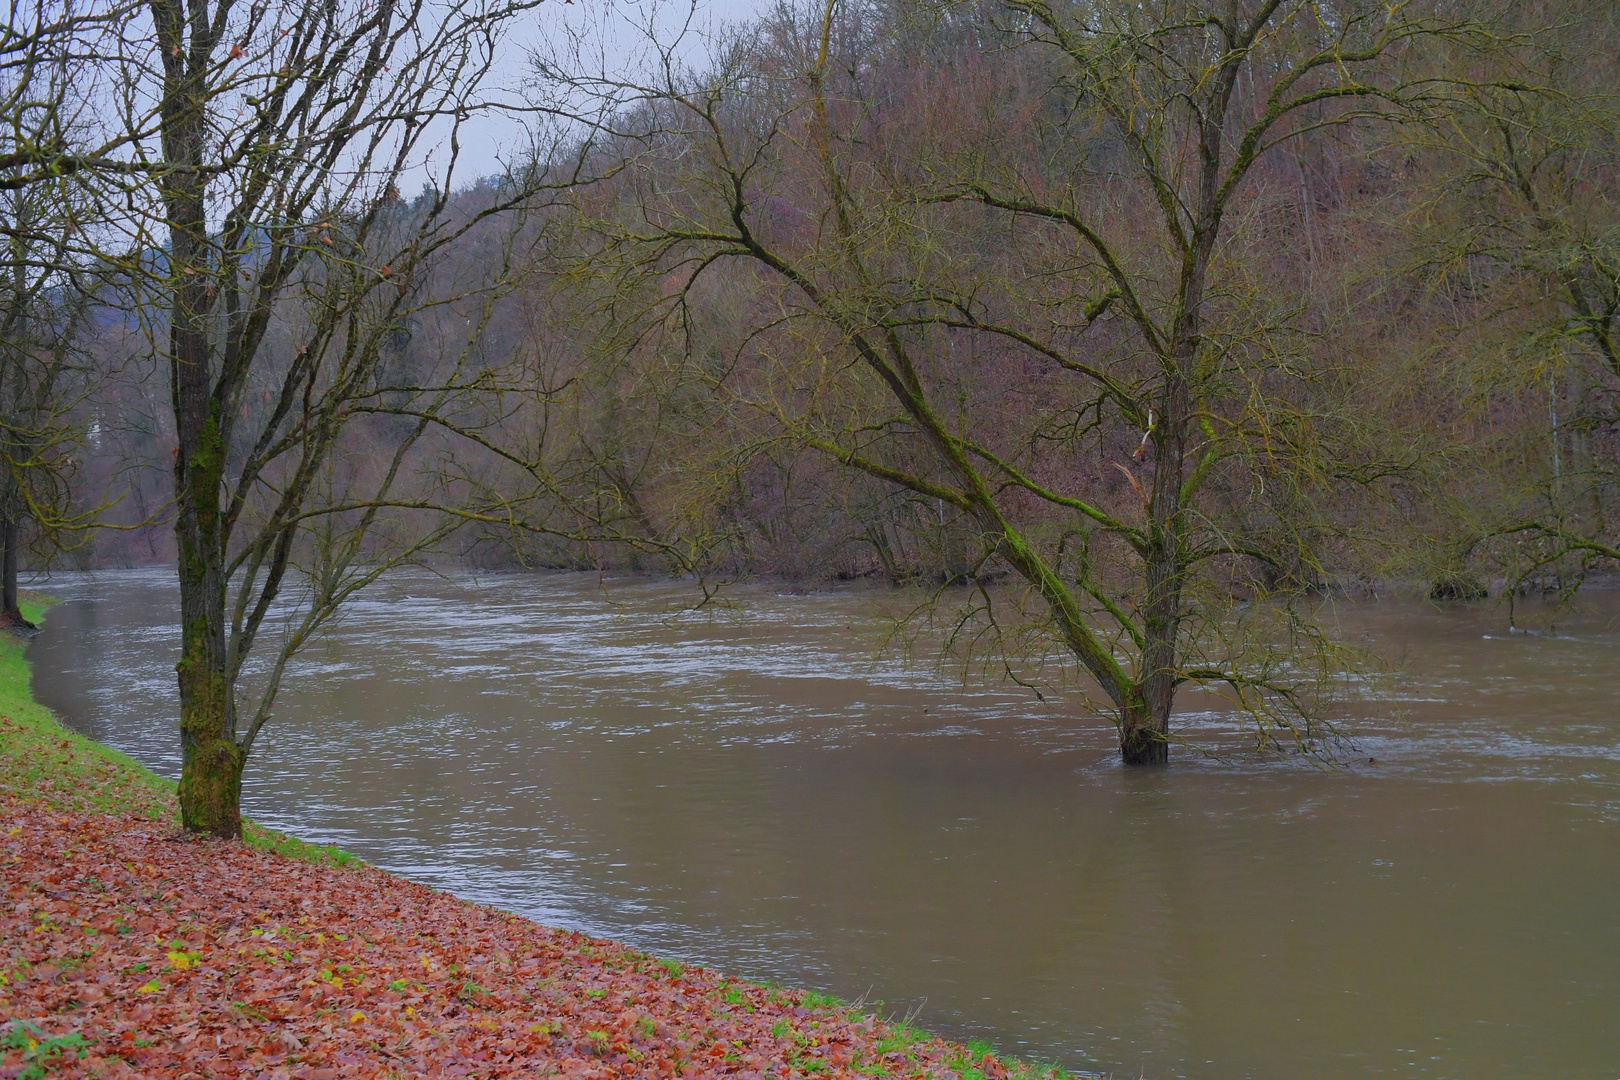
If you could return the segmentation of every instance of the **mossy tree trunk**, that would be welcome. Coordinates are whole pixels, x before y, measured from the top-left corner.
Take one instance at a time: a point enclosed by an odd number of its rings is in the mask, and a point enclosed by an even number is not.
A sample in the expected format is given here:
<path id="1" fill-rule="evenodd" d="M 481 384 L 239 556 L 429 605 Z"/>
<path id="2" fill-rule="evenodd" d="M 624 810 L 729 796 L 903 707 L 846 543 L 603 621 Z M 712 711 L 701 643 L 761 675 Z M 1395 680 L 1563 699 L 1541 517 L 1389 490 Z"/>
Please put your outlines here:
<path id="1" fill-rule="evenodd" d="M 415 535 L 369 542 L 381 514 L 398 510 L 395 486 L 420 467 L 438 472 L 439 462 L 418 462 L 411 449 L 447 403 L 464 399 L 440 386 L 383 405 L 376 392 L 392 342 L 415 310 L 428 263 L 471 226 L 447 213 L 447 193 L 407 211 L 396 195 L 402 172 L 420 159 L 429 116 L 470 115 L 503 27 L 541 0 L 409 0 L 310 4 L 279 0 L 245 7 L 233 0 L 145 0 L 152 65 L 125 67 L 125 108 L 143 144 L 151 127 L 147 100 L 156 100 L 161 159 L 126 189 L 161 233 L 139 241 L 123 264 L 162 302 L 166 317 L 152 348 L 168 361 L 174 429 L 175 522 L 182 642 L 177 672 L 182 753 L 181 814 L 187 831 L 224 837 L 240 835 L 240 781 L 255 738 L 268 719 L 286 664 L 346 599 L 390 566 L 431 548 L 467 518 L 449 511 Z M 352 419 L 397 410 L 412 423 L 388 448 L 377 474 L 340 468 L 341 434 Z M 302 570 L 310 591 L 298 598 L 263 681 L 249 693 L 238 681 L 263 622 L 274 613 L 284 584 Z M 517 183 L 483 214 L 497 215 L 524 203 L 534 189 Z M 453 191 L 452 163 L 432 183 L 437 192 Z M 490 276 L 509 271 L 499 259 Z"/>
<path id="2" fill-rule="evenodd" d="M 163 179 L 162 195 L 170 245 L 172 291 L 169 344 L 172 404 L 176 423 L 175 488 L 177 499 L 176 527 L 183 652 L 177 667 L 181 715 L 182 775 L 178 791 L 182 820 L 187 831 L 223 837 L 240 836 L 240 786 L 246 754 L 237 737 L 233 687 L 227 659 L 225 539 L 221 524 L 228 447 L 217 396 L 208 321 L 211 312 L 213 269 L 208 237 L 206 173 L 199 168 L 206 148 L 209 73 L 219 30 L 174 0 L 153 0 L 152 9 L 164 65 L 164 97 L 160 105 L 164 159 L 169 168 Z"/>
<path id="3" fill-rule="evenodd" d="M 178 664 L 181 705 L 182 776 L 178 791 L 183 827 L 190 832 L 235 839 L 241 834 L 240 801 L 241 780 L 247 754 L 236 740 L 228 722 L 230 694 L 225 678 L 202 663 L 193 663 L 189 655 Z"/>
<path id="4" fill-rule="evenodd" d="M 177 666 L 181 713 L 182 773 L 179 796 L 183 825 L 188 831 L 230 838 L 240 836 L 240 786 L 247 751 L 237 740 L 233 687 L 226 668 L 224 557 L 218 527 L 223 451 L 218 425 L 209 417 L 198 428 L 183 423 L 176 468 L 180 510 L 176 523 L 182 619 L 182 657 Z"/>

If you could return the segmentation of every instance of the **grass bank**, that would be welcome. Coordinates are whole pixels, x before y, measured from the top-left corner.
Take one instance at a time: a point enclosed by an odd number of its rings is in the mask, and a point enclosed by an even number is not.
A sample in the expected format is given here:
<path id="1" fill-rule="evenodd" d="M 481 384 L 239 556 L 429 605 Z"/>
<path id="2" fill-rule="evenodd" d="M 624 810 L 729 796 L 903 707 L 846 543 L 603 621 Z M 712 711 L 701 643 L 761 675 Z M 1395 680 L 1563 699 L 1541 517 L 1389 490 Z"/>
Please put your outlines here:
<path id="1" fill-rule="evenodd" d="M 133 758 L 64 727 L 50 710 L 33 700 L 25 640 L 0 629 L 0 793 L 41 799 L 52 807 L 70 811 L 124 814 L 179 827 L 174 783 L 152 772 Z M 355 858 L 336 846 L 311 844 L 244 819 L 244 842 L 249 846 L 309 862 L 342 866 Z M 45 617 L 52 600 L 39 594 L 23 593 L 23 616 L 37 625 Z"/>
<path id="2" fill-rule="evenodd" d="M 246 824 L 243 844 L 182 837 L 172 784 L 127 756 L 68 730 L 32 698 L 23 641 L 0 632 L 0 933 L 0 1075 L 24 1077 L 275 1077 L 290 1080 L 428 1076 L 729 1077 L 752 1080 L 822 1077 L 975 1080 L 1065 1077 L 1063 1070 L 998 1057 L 985 1042 L 953 1043 L 822 994 L 762 986 L 475 905 L 390 875 L 338 850 Z M 44 598 L 31 597 L 24 614 L 36 623 L 44 613 Z"/>

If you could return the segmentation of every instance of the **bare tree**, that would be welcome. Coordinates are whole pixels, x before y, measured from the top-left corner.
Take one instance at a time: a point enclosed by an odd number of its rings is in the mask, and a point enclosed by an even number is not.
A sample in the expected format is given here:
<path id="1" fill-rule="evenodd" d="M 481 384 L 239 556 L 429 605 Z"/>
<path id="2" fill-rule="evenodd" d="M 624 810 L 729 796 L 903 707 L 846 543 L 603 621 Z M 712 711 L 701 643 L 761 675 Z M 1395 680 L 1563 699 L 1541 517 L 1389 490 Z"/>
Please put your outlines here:
<path id="1" fill-rule="evenodd" d="M 629 167 L 612 194 L 578 208 L 596 230 L 591 265 L 615 268 L 615 290 L 645 296 L 648 317 L 682 317 L 695 282 L 730 265 L 762 295 L 751 350 L 777 366 L 755 365 L 735 393 L 835 460 L 959 515 L 979 547 L 973 578 L 995 561 L 1025 581 L 1042 629 L 1099 686 L 1128 764 L 1164 763 L 1178 687 L 1222 684 L 1258 722 L 1262 745 L 1313 743 L 1309 671 L 1331 668 L 1333 648 L 1288 605 L 1233 604 L 1260 595 L 1282 600 L 1321 581 L 1312 493 L 1374 482 L 1390 463 L 1343 453 L 1319 412 L 1330 404 L 1307 376 L 1310 326 L 1285 280 L 1268 279 L 1257 165 L 1316 129 L 1418 115 L 1434 83 L 1417 75 L 1411 44 L 1459 29 L 1380 3 L 1322 6 L 1302 0 L 1144 5 L 1012 3 L 962 37 L 972 46 L 931 68 L 870 10 L 832 0 L 814 11 L 787 10 L 753 35 L 724 42 L 710 71 L 687 72 L 667 48 L 659 78 L 628 82 L 555 62 L 543 68 Z M 1046 62 L 996 66 L 995 55 L 1043 48 Z M 1243 627 L 1265 613 L 1276 617 L 1255 634 Z"/>
<path id="2" fill-rule="evenodd" d="M 95 384 L 95 366 L 83 347 L 93 295 L 92 275 L 72 250 L 62 208 L 74 206 L 71 194 L 42 183 L 0 192 L 7 223 L 3 261 L 0 267 L 0 465 L 0 625 L 31 631 L 18 606 L 18 578 L 26 529 L 46 557 L 74 548 L 87 539 L 106 506 L 76 507 L 76 453 L 86 431 L 79 408 Z"/>
<path id="3" fill-rule="evenodd" d="M 14 190 L 63 178 L 87 169 L 125 173 L 139 172 L 140 165 L 121 153 L 152 132 L 138 128 L 99 128 L 92 122 L 108 57 L 115 56 L 126 22 L 141 10 L 143 0 L 105 0 L 77 3 L 72 0 L 20 0 L 9 5 L 0 28 L 0 190 Z"/>
<path id="4" fill-rule="evenodd" d="M 131 3 L 93 6 L 43 2 L 11 5 L 0 28 L 0 306 L 0 582 L 0 623 L 28 630 L 17 603 L 17 578 L 26 533 L 45 558 L 82 544 L 107 506 L 75 507 L 81 494 L 74 489 L 78 447 L 85 430 L 77 409 L 94 383 L 93 363 L 83 348 L 87 317 L 95 302 L 94 260 L 83 231 L 98 216 L 94 194 L 80 175 L 87 165 L 107 164 L 124 171 L 110 156 L 127 143 L 125 134 L 114 134 L 95 145 L 84 143 L 98 75 L 85 67 L 134 8 Z"/>
<path id="5" fill-rule="evenodd" d="M 1534 581 L 1571 594 L 1592 567 L 1620 559 L 1620 541 L 1610 524 L 1617 487 L 1620 373 L 1620 121 L 1613 89 L 1620 20 L 1612 4 L 1558 0 L 1516 7 L 1495 49 L 1460 52 L 1452 61 L 1458 91 L 1449 109 L 1402 143 L 1402 151 L 1422 154 L 1428 197 L 1416 202 L 1413 215 L 1422 275 L 1434 291 L 1460 295 L 1454 347 L 1475 357 L 1474 409 L 1511 395 L 1527 420 L 1497 433 L 1486 470 L 1501 493 L 1476 512 L 1471 551 L 1504 570 L 1513 591 Z"/>
<path id="6" fill-rule="evenodd" d="M 152 0 L 124 28 L 114 57 L 117 93 L 99 114 L 122 121 L 123 166 L 97 172 L 119 210 L 102 222 L 102 243 L 170 375 L 182 640 L 178 671 L 182 749 L 181 814 L 187 830 L 234 837 L 238 832 L 242 767 L 271 711 L 287 662 L 347 598 L 400 559 L 429 548 L 470 515 L 438 468 L 428 418 L 458 409 L 484 372 L 477 337 L 506 269 L 498 257 L 475 277 L 429 293 L 430 270 L 449 243 L 525 198 L 521 176 L 472 217 L 449 213 L 462 122 L 489 104 L 480 91 L 507 25 L 534 5 L 526 0 L 404 0 L 311 5 L 273 0 Z M 399 371 L 399 352 L 419 311 L 461 304 L 463 336 L 442 341 L 427 369 Z M 250 659 L 263 632 L 278 624 L 283 631 L 249 705 L 242 702 Z M 418 419 L 388 426 L 367 409 L 381 402 Z M 432 181 L 420 199 L 406 203 L 398 189 L 411 176 Z M 406 528 L 398 517 L 427 513 L 426 523 Z"/>

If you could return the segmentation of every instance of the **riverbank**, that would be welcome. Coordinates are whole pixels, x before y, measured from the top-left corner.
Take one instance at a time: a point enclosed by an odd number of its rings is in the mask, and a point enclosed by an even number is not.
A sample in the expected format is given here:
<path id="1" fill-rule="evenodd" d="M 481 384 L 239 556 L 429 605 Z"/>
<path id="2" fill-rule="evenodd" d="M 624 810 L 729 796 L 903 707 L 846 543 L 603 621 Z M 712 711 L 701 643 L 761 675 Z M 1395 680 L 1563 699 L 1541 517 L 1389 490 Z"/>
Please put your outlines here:
<path id="1" fill-rule="evenodd" d="M 279 1077 L 732 1076 L 1031 1077 L 1058 1073 L 998 1059 L 982 1044 L 957 1045 L 812 993 L 763 987 L 472 904 L 391 875 L 338 852 L 252 827 L 245 843 L 186 839 L 179 833 L 172 786 L 124 755 L 62 728 L 31 696 L 22 641 L 0 634 L 0 865 L 5 867 L 0 917 L 0 1077 Z"/>

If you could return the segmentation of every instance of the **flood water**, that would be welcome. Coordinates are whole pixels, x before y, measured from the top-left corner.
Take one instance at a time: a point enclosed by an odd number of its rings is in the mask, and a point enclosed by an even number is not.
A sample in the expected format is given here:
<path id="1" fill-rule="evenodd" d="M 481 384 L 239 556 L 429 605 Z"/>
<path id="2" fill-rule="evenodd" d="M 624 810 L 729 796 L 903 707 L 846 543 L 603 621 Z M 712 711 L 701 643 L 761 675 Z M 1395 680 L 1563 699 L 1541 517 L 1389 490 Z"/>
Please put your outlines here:
<path id="1" fill-rule="evenodd" d="M 932 1030 L 1123 1078 L 1619 1078 L 1620 1056 L 1620 597 L 1599 593 L 1547 635 L 1512 634 L 1496 605 L 1341 604 L 1338 621 L 1405 669 L 1357 728 L 1358 764 L 1328 771 L 1295 764 L 1221 763 L 1181 751 L 1169 770 L 1137 775 L 1116 766 L 1110 730 L 1074 717 L 1072 704 L 879 654 L 875 592 L 786 595 L 759 585 L 732 590 L 732 612 L 670 618 L 688 594 L 678 585 L 568 575 L 410 576 L 394 577 L 364 596 L 295 669 L 249 768 L 243 803 L 251 817 L 461 895 L 747 977 L 880 1000 Z M 63 598 L 32 647 L 37 695 L 79 728 L 173 777 L 178 767 L 173 668 L 177 647 L 172 570 L 61 576 L 42 587 Z M 1195 739 L 1225 740 L 1231 720 L 1212 710 L 1181 719 Z"/>

